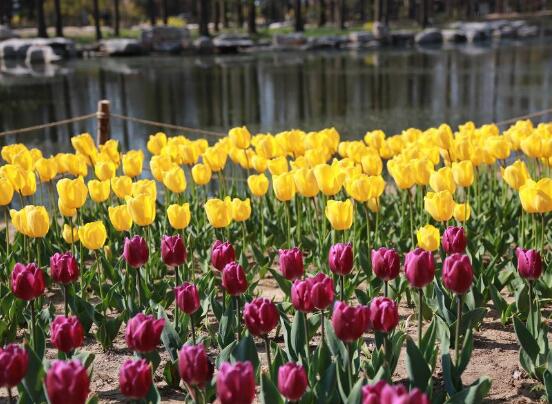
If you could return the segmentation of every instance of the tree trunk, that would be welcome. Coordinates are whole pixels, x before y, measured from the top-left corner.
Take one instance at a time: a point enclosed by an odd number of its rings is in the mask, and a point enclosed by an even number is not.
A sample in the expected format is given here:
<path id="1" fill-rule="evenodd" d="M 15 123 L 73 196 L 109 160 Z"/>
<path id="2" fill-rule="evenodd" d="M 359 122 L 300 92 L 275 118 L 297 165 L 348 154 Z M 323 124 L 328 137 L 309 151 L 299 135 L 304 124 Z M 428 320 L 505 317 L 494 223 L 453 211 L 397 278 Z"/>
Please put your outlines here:
<path id="1" fill-rule="evenodd" d="M 242 0 L 235 0 L 236 2 L 237 25 L 240 28 L 242 28 L 244 23 L 244 17 Z"/>
<path id="2" fill-rule="evenodd" d="M 383 7 L 382 0 L 375 0 L 374 3 L 374 20 L 377 21 L 381 22 L 383 19 Z M 416 1 L 414 0 L 409 0 L 412 1 Z"/>
<path id="3" fill-rule="evenodd" d="M 344 0 L 339 0 L 339 27 L 341 30 L 345 30 L 346 26 L 345 27 L 346 17 L 346 1 Z"/>
<path id="4" fill-rule="evenodd" d="M 303 32 L 304 30 L 302 15 L 301 6 L 301 0 L 295 0 L 294 4 L 295 22 L 295 31 L 298 32 Z"/>
<path id="5" fill-rule="evenodd" d="M 63 27 L 62 16 L 60 0 L 54 0 L 55 19 L 56 23 L 56 36 L 59 37 L 63 37 Z M 8 0 L 9 3 L 10 0 Z"/>
<path id="6" fill-rule="evenodd" d="M 163 0 L 163 4 L 162 2 L 163 8 L 163 23 L 164 25 L 168 25 L 168 0 Z"/>
<path id="7" fill-rule="evenodd" d="M 255 34 L 256 32 L 256 11 L 255 0 L 248 0 L 248 30 L 249 34 Z"/>
<path id="8" fill-rule="evenodd" d="M 45 19 L 44 11 L 44 7 L 43 0 L 36 0 L 36 10 L 38 37 L 44 38 L 48 37 Z"/>
<path id="9" fill-rule="evenodd" d="M 363 23 L 366 19 L 366 4 L 365 0 L 359 0 L 359 17 L 361 22 Z"/>
<path id="10" fill-rule="evenodd" d="M 335 10 L 336 0 L 330 0 L 329 4 L 330 12 L 330 19 L 329 19 L 331 23 L 335 23 L 336 18 L 335 17 Z"/>
<path id="11" fill-rule="evenodd" d="M 421 0 L 419 12 L 419 22 L 420 24 L 423 28 L 427 27 L 429 20 L 428 22 L 429 7 L 428 0 Z M 469 3 L 470 0 L 468 0 Z"/>
<path id="12" fill-rule="evenodd" d="M 156 12 L 155 1 L 153 0 L 149 0 L 148 2 L 149 8 L 149 12 L 150 24 L 151 26 L 155 26 L 156 24 Z"/>
<path id="13" fill-rule="evenodd" d="M 326 23 L 326 5 L 325 0 L 319 0 L 319 8 L 318 25 L 319 27 L 323 27 Z"/>
<path id="14" fill-rule="evenodd" d="M 99 6 L 98 1 L 100 0 L 93 0 L 93 15 L 94 19 L 96 36 L 96 40 L 98 41 L 102 39 L 102 34 L 100 24 Z"/>
<path id="15" fill-rule="evenodd" d="M 209 19 L 208 0 L 199 0 L 199 5 L 200 9 L 199 16 L 200 20 L 199 25 L 200 36 L 209 36 L 208 23 Z"/>
<path id="16" fill-rule="evenodd" d="M 114 30 L 114 34 L 117 38 L 120 34 L 120 17 L 119 0 L 114 0 L 114 25 L 115 23 Z"/>
<path id="17" fill-rule="evenodd" d="M 222 4 L 222 19 L 224 29 L 229 27 L 228 8 L 228 0 L 221 0 Z"/>
<path id="18" fill-rule="evenodd" d="M 221 1 L 219 0 L 214 0 L 214 28 L 215 32 L 219 32 L 220 19 L 221 9 Z"/>

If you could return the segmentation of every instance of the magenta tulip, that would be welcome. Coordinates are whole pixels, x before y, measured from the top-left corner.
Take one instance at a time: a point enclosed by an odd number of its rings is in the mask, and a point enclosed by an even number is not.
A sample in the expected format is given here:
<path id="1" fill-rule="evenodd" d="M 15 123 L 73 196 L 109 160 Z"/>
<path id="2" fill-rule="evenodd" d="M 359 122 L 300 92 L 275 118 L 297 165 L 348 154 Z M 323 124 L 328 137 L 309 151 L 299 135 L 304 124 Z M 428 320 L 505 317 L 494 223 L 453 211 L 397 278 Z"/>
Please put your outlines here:
<path id="1" fill-rule="evenodd" d="M 71 253 L 67 252 L 62 254 L 56 253 L 50 257 L 50 264 L 51 276 L 53 281 L 59 284 L 68 284 L 73 282 L 77 280 L 80 272 L 78 264 L 76 259 Z"/>
<path id="2" fill-rule="evenodd" d="M 179 309 L 185 313 L 191 315 L 199 309 L 200 305 L 200 300 L 198 291 L 196 286 L 191 283 L 186 282 L 183 284 L 174 288 L 176 300 L 176 304 Z"/>
<path id="3" fill-rule="evenodd" d="M 442 242 L 443 248 L 447 254 L 460 253 L 464 253 L 467 245 L 467 241 L 463 227 L 450 226 L 444 231 L 442 238 Z"/>
<path id="4" fill-rule="evenodd" d="M 251 334 L 260 337 L 264 337 L 277 326 L 279 319 L 279 314 L 278 310 L 273 302 L 265 298 L 255 298 L 249 303 L 245 304 L 243 312 L 243 318 L 248 329 Z"/>
<path id="5" fill-rule="evenodd" d="M 18 385 L 25 376 L 28 368 L 28 363 L 29 361 L 27 351 L 22 347 L 16 344 L 10 344 L 0 349 L 0 387 L 5 387 L 9 389 Z"/>
<path id="6" fill-rule="evenodd" d="M 472 285 L 473 277 L 473 271 L 471 263 L 468 256 L 459 253 L 455 253 L 446 257 L 443 265 L 442 276 L 443 283 L 445 287 L 457 294 L 463 294 L 467 292 Z"/>
<path id="7" fill-rule="evenodd" d="M 16 263 L 11 274 L 11 289 L 15 296 L 22 300 L 29 301 L 34 299 L 42 295 L 45 289 L 45 282 L 42 270 L 34 263 L 30 263 L 26 265 L 20 263 Z"/>
<path id="8" fill-rule="evenodd" d="M 160 341 L 161 334 L 164 328 L 165 320 L 161 319 L 156 320 L 153 316 L 139 313 L 130 319 L 127 325 L 125 333 L 125 337 L 128 348 L 133 351 L 140 353 L 146 353 L 155 350 Z"/>
<path id="9" fill-rule="evenodd" d="M 400 269 L 400 257 L 394 249 L 382 247 L 376 250 L 372 248 L 371 255 L 371 259 L 372 269 L 375 275 L 380 279 L 384 281 L 390 281 L 398 277 Z"/>
<path id="10" fill-rule="evenodd" d="M 306 280 L 310 283 L 310 294 L 313 307 L 319 310 L 324 310 L 333 303 L 334 299 L 334 287 L 333 280 L 329 277 L 322 273 L 318 273 L 318 274 Z"/>
<path id="11" fill-rule="evenodd" d="M 293 305 L 295 309 L 302 312 L 307 313 L 313 312 L 315 309 L 311 296 L 312 283 L 307 280 L 295 280 L 291 288 L 291 300 Z"/>
<path id="12" fill-rule="evenodd" d="M 138 400 L 146 397 L 152 385 L 152 369 L 150 364 L 144 359 L 137 360 L 127 360 L 120 369 L 119 374 L 119 385 L 121 393 L 125 396 L 132 399 Z"/>
<path id="13" fill-rule="evenodd" d="M 348 274 L 352 271 L 354 258 L 353 256 L 353 252 L 351 243 L 338 243 L 331 246 L 328 258 L 330 270 L 335 273 L 341 276 L 344 276 Z"/>
<path id="14" fill-rule="evenodd" d="M 373 385 L 367 385 L 362 388 L 362 404 L 429 404 L 429 400 L 426 394 L 416 388 L 415 388 L 409 392 L 403 385 L 390 385 L 385 380 L 381 380 Z"/>
<path id="15" fill-rule="evenodd" d="M 295 247 L 291 249 L 279 249 L 279 268 L 283 276 L 287 279 L 292 281 L 303 276 L 304 272 L 303 253 L 299 248 Z"/>
<path id="16" fill-rule="evenodd" d="M 398 306 L 396 302 L 386 297 L 380 297 L 373 298 L 370 304 L 369 316 L 370 320 L 370 326 L 374 331 L 387 333 L 393 331 L 399 322 Z"/>
<path id="17" fill-rule="evenodd" d="M 248 404 L 252 403 L 255 397 L 255 379 L 253 367 L 250 361 L 244 362 L 237 362 L 233 365 L 226 362 L 221 365 L 217 377 L 216 386 L 217 396 L 221 404 Z"/>
<path id="18" fill-rule="evenodd" d="M 182 238 L 179 234 L 171 236 L 163 235 L 161 243 L 161 257 L 166 266 L 173 267 L 183 265 L 187 258 L 187 251 Z"/>
<path id="19" fill-rule="evenodd" d="M 149 251 L 147 243 L 143 237 L 135 235 L 131 238 L 125 237 L 124 243 L 123 256 L 128 265 L 134 268 L 139 268 L 143 266 L 148 260 L 149 256 Z"/>
<path id="20" fill-rule="evenodd" d="M 232 245 L 228 242 L 223 242 L 217 239 L 212 246 L 211 253 L 211 262 L 214 267 L 219 271 L 223 271 L 226 265 L 234 261 L 235 261 L 235 253 Z"/>
<path id="21" fill-rule="evenodd" d="M 305 392 L 308 385 L 307 375 L 302 365 L 290 362 L 279 367 L 278 372 L 278 389 L 283 396 L 290 401 L 299 401 Z"/>
<path id="22" fill-rule="evenodd" d="M 69 353 L 82 345 L 84 337 L 84 331 L 79 319 L 75 316 L 71 316 L 67 317 L 63 316 L 56 316 L 51 325 L 50 330 L 51 342 L 58 350 L 65 353 Z"/>
<path id="23" fill-rule="evenodd" d="M 405 274 L 410 285 L 416 288 L 422 288 L 433 281 L 435 271 L 435 267 L 433 254 L 420 248 L 416 248 L 416 249 L 408 253 L 405 258 Z"/>
<path id="24" fill-rule="evenodd" d="M 229 262 L 224 268 L 222 272 L 222 285 L 229 294 L 233 296 L 237 296 L 243 294 L 247 290 L 248 284 L 246 276 L 243 267 L 236 262 Z"/>
<path id="25" fill-rule="evenodd" d="M 50 404 L 84 404 L 90 391 L 90 383 L 86 368 L 77 360 L 66 361 L 54 360 L 47 372 L 45 379 L 45 385 Z"/>
<path id="26" fill-rule="evenodd" d="M 520 275 L 522 277 L 529 280 L 536 280 L 541 276 L 542 272 L 542 260 L 540 255 L 538 251 L 533 249 L 523 249 L 519 247 L 515 251 L 516 256 L 517 260 L 517 268 Z"/>
<path id="27" fill-rule="evenodd" d="M 190 385 L 195 385 L 202 387 L 212 379 L 214 368 L 208 358 L 203 344 L 198 345 L 184 345 L 179 352 L 179 360 L 178 364 L 180 377 L 186 383 Z"/>
<path id="28" fill-rule="evenodd" d="M 361 337 L 366 330 L 369 324 L 370 312 L 367 306 L 360 305 L 355 307 L 349 306 L 345 303 L 341 301 L 337 301 L 334 306 L 332 317 L 332 323 L 336 336 L 344 342 L 351 342 L 356 340 Z"/>

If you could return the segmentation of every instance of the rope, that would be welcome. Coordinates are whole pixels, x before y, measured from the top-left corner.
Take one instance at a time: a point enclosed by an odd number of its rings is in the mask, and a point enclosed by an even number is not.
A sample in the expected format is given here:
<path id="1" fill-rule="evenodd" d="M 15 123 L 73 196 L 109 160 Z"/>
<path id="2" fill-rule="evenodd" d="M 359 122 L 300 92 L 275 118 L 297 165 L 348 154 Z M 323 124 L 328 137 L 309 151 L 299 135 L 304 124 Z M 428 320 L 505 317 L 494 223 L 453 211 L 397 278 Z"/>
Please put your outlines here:
<path id="1" fill-rule="evenodd" d="M 522 116 L 494 123 L 498 126 L 506 124 L 514 123 L 519 120 L 524 120 L 539 116 L 545 115 L 551 112 L 552 112 L 552 108 L 547 109 L 539 111 Z"/>
<path id="2" fill-rule="evenodd" d="M 117 114 L 113 114 L 109 115 L 114 118 L 143 124 L 153 126 L 166 128 L 178 130 L 188 132 L 192 132 L 202 134 L 215 136 L 220 137 L 225 137 L 226 133 L 193 128 L 177 125 L 170 124 L 154 121 L 148 120 Z"/>
<path id="3" fill-rule="evenodd" d="M 62 125 L 70 123 L 77 122 L 89 119 L 97 116 L 96 112 L 89 114 L 77 117 L 44 124 L 29 127 L 20 129 L 17 129 L 0 132 L 0 137 L 29 132 L 45 129 Z"/>

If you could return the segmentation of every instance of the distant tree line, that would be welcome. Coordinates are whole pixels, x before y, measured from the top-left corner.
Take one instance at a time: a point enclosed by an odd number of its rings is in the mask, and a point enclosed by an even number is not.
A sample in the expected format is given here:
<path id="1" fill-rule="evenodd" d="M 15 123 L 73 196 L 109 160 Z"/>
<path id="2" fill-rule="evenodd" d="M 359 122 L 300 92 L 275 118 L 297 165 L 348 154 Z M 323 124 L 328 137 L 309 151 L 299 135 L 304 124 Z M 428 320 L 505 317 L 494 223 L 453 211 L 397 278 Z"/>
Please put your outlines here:
<path id="1" fill-rule="evenodd" d="M 14 19 L 36 25 L 38 37 L 47 37 L 47 19 L 55 26 L 55 36 L 63 36 L 64 24 L 81 25 L 94 24 L 97 40 L 102 38 L 101 26 L 110 25 L 113 29 L 115 35 L 119 37 L 122 17 L 127 24 L 148 20 L 151 25 L 157 24 L 159 20 L 168 25 L 170 16 L 182 16 L 186 21 L 198 24 L 200 35 L 210 35 L 210 22 L 215 32 L 232 27 L 242 29 L 245 25 L 249 33 L 257 33 L 257 21 L 262 20 L 264 25 L 292 19 L 295 31 L 303 31 L 306 23 L 315 24 L 320 27 L 331 24 L 344 30 L 349 23 L 362 23 L 368 21 L 379 21 L 385 23 L 398 19 L 410 19 L 416 21 L 421 27 L 427 27 L 436 16 L 459 19 L 471 19 L 485 14 L 511 12 L 533 12 L 552 7 L 552 0 L 0 0 L 0 24 L 12 25 Z"/>

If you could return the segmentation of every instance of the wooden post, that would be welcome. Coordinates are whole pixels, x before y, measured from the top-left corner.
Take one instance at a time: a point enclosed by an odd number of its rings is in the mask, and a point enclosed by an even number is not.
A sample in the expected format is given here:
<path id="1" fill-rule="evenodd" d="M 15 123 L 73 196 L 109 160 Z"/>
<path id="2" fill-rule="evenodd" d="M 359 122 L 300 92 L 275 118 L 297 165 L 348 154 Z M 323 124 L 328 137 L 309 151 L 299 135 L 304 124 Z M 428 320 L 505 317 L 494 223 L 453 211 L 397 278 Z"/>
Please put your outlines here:
<path id="1" fill-rule="evenodd" d="M 97 141 L 98 145 L 103 144 L 110 138 L 110 132 L 109 134 L 110 124 L 110 101 L 106 100 L 101 100 L 98 102 L 97 121 Z"/>

